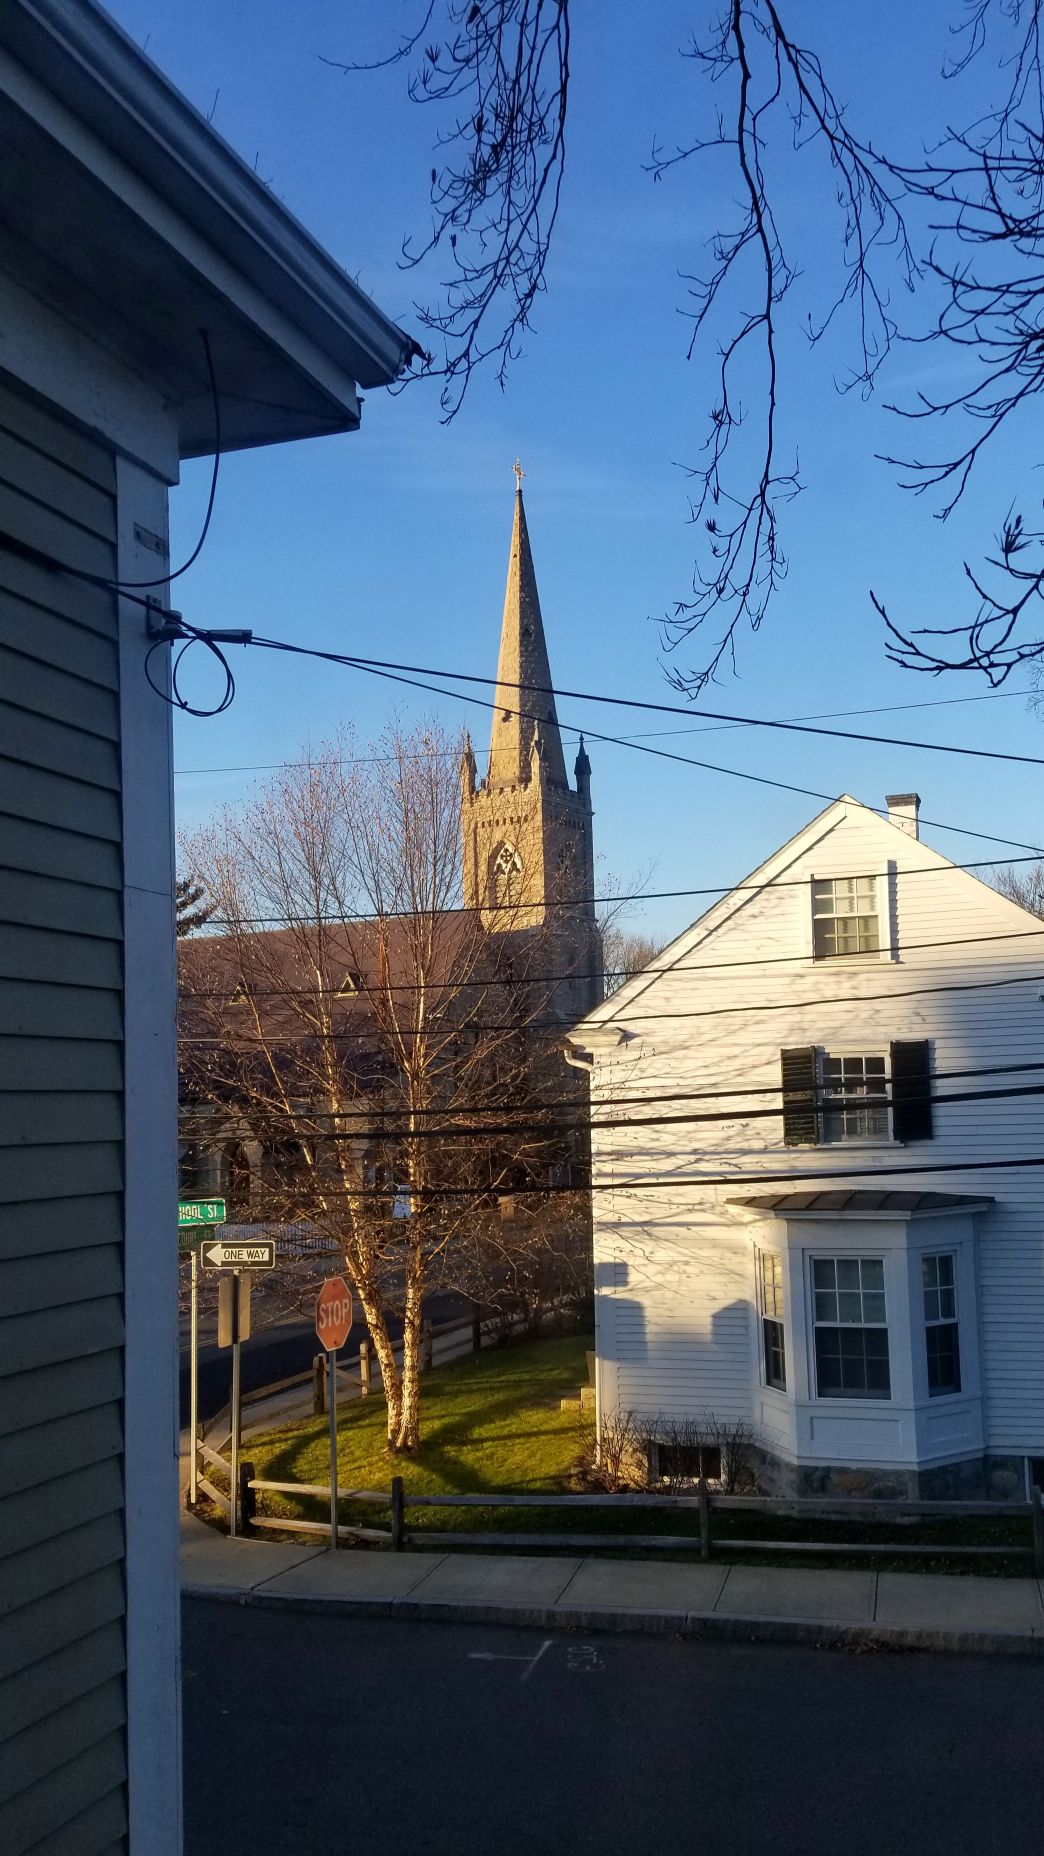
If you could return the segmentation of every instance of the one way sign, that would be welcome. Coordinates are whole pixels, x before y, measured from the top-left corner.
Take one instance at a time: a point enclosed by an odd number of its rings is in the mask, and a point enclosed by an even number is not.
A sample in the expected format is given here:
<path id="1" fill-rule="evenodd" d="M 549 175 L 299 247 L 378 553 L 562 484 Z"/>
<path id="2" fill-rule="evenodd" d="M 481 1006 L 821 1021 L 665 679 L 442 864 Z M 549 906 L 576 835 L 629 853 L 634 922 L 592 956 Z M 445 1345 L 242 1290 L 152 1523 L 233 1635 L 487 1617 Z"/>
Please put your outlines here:
<path id="1" fill-rule="evenodd" d="M 216 1240 L 203 1243 L 200 1250 L 203 1267 L 214 1270 L 237 1269 L 265 1271 L 275 1268 L 276 1249 L 274 1240 L 231 1241 L 227 1240 Z"/>

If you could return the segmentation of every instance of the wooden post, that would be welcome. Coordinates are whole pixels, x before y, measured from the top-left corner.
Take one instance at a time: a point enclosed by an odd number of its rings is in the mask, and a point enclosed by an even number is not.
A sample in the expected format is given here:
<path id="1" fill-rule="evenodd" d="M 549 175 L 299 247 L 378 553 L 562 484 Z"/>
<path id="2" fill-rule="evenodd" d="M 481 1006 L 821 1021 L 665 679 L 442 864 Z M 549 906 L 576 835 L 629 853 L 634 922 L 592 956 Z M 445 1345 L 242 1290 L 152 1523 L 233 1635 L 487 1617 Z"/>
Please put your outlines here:
<path id="1" fill-rule="evenodd" d="M 1034 1571 L 1038 1577 L 1044 1576 L 1044 1496 L 1040 1487 L 1034 1485 L 1031 1496 L 1033 1506 L 1032 1513 L 1032 1532 Z"/>
<path id="2" fill-rule="evenodd" d="M 391 1550 L 401 1551 L 404 1544 L 404 1486 L 402 1477 L 393 1477 L 391 1485 Z"/>
<path id="3" fill-rule="evenodd" d="M 368 1340 L 362 1339 L 359 1345 L 360 1396 L 369 1396 L 371 1386 L 370 1349 Z"/>
<path id="4" fill-rule="evenodd" d="M 251 1535 L 252 1529 L 251 1524 L 256 1513 L 256 1492 L 248 1486 L 256 1474 L 254 1463 L 244 1460 L 239 1466 L 239 1488 L 241 1533 L 245 1536 Z"/>
<path id="5" fill-rule="evenodd" d="M 706 1478 L 701 1474 L 699 1485 L 699 1518 L 700 1540 L 700 1556 L 702 1561 L 708 1561 L 710 1557 L 711 1542 L 710 1537 L 710 1504 Z"/>
<path id="6" fill-rule="evenodd" d="M 471 1329 L 472 1335 L 472 1348 L 474 1352 L 480 1352 L 482 1344 L 482 1327 L 481 1308 L 479 1302 L 473 1302 L 472 1307 Z"/>
<path id="7" fill-rule="evenodd" d="M 314 1356 L 312 1369 L 313 1377 L 313 1415 L 321 1415 L 326 1411 L 325 1383 L 326 1363 L 324 1354 L 320 1353 Z"/>
<path id="8" fill-rule="evenodd" d="M 423 1320 L 421 1334 L 421 1370 L 430 1370 L 433 1363 L 433 1338 L 430 1320 Z"/>

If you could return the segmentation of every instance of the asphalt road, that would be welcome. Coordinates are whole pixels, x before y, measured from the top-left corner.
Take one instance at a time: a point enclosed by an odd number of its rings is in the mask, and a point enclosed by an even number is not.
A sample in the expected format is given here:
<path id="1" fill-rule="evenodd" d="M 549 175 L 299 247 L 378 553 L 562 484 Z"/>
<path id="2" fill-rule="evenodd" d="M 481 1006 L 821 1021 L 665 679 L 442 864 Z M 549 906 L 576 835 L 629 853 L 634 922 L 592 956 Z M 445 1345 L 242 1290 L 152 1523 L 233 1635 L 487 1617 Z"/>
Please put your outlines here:
<path id="1" fill-rule="evenodd" d="M 184 1643 L 186 1856 L 315 1856 L 315 1852 L 407 1850 L 411 1856 L 535 1856 L 536 1852 L 729 1856 L 1035 1856 L 1041 1847 L 1044 1660 L 847 1653 L 782 1646 L 692 1643 L 651 1637 L 554 1635 L 529 1630 L 335 1617 L 186 1601 Z"/>
<path id="2" fill-rule="evenodd" d="M 313 1321 L 278 1323 L 264 1329 L 255 1328 L 241 1350 L 241 1383 L 244 1394 L 309 1369 L 319 1348 Z M 231 1350 L 218 1348 L 212 1340 L 202 1340 L 199 1350 L 199 1406 L 201 1419 L 206 1422 L 229 1401 L 231 1380 Z M 462 1296 L 448 1294 L 432 1296 L 425 1311 L 436 1324 L 467 1312 L 470 1306 Z M 189 1366 L 187 1333 L 182 1333 L 179 1380 L 180 1424 L 186 1426 L 189 1418 Z M 364 1322 L 355 1322 L 344 1350 L 346 1355 L 357 1353 L 360 1341 L 367 1336 Z M 393 1335 L 399 1334 L 401 1324 L 391 1323 Z"/>

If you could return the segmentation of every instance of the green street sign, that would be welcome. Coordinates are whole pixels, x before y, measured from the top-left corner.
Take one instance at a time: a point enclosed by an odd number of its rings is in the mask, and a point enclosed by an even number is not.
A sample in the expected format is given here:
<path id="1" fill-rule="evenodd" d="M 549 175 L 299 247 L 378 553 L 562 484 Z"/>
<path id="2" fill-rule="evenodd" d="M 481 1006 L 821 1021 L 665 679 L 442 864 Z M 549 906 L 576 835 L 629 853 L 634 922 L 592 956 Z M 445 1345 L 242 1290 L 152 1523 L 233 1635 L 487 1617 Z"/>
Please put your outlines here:
<path id="1" fill-rule="evenodd" d="M 179 1201 L 178 1229 L 196 1226 L 211 1226 L 225 1222 L 226 1214 L 226 1205 L 224 1198 L 209 1198 Z"/>

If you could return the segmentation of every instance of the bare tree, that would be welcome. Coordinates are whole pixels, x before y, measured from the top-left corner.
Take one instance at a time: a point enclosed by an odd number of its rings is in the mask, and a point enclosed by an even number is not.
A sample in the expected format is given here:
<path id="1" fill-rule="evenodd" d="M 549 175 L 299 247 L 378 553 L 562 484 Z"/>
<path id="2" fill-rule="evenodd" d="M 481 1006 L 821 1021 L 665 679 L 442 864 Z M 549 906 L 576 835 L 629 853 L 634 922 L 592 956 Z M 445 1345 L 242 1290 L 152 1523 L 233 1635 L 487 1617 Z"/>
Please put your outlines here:
<path id="1" fill-rule="evenodd" d="M 177 938 L 181 938 L 197 931 L 207 923 L 215 912 L 214 906 L 207 897 L 205 887 L 193 878 L 177 878 L 175 888 L 175 929 Z"/>
<path id="2" fill-rule="evenodd" d="M 479 912 L 461 907 L 460 789 L 450 741 L 436 726 L 408 734 L 392 725 L 377 746 L 378 763 L 360 757 L 348 735 L 283 771 L 240 813 L 228 811 L 190 840 L 193 867 L 208 869 L 214 933 L 185 944 L 182 955 L 181 1058 L 187 1141 L 205 1145 L 226 1123 L 248 1127 L 259 1156 L 251 1183 L 251 1211 L 268 1219 L 301 1223 L 337 1247 L 369 1328 L 386 1390 L 389 1448 L 409 1451 L 419 1442 L 421 1312 L 425 1289 L 457 1279 L 474 1258 L 476 1221 L 500 1194 L 543 1172 L 556 1150 L 555 1115 L 532 1100 L 533 1049 L 527 1034 L 546 1006 L 547 992 L 548 955 L 538 932 L 486 934 Z M 403 1322 L 401 1366 L 391 1340 L 394 1316 Z M 513 984 L 505 986 L 501 949 L 512 948 Z"/>
<path id="3" fill-rule="evenodd" d="M 782 529 L 785 506 L 799 490 L 798 427 L 786 416 L 781 333 L 787 317 L 817 348 L 831 331 L 850 342 L 838 385 L 869 397 L 897 339 L 943 343 L 960 357 L 960 383 L 954 393 L 890 407 L 900 420 L 946 435 L 939 448 L 900 445 L 889 459 L 904 488 L 936 499 L 936 515 L 950 517 L 982 455 L 996 446 L 1013 416 L 1044 391 L 1044 0 L 966 0 L 952 25 L 941 16 L 939 86 L 953 91 L 948 127 L 937 146 L 883 147 L 870 122 L 857 123 L 815 49 L 790 30 L 799 0 L 694 0 L 693 40 L 683 52 L 702 79 L 703 117 L 695 135 L 652 153 L 653 178 L 694 160 L 728 162 L 716 197 L 737 200 L 734 219 L 713 234 L 705 259 L 682 257 L 691 325 L 688 355 L 707 362 L 711 386 L 705 434 L 690 471 L 690 517 L 699 534 L 691 587 L 664 622 L 667 649 L 691 651 L 694 638 L 707 639 L 696 666 L 681 661 L 670 675 L 676 687 L 695 695 L 735 656 L 740 628 L 758 630 L 787 568 Z M 474 369 L 492 358 L 502 380 L 543 286 L 561 192 L 569 99 L 570 12 L 568 0 L 421 0 L 416 27 L 381 62 L 407 65 L 409 95 L 436 113 L 435 161 L 430 174 L 431 232 L 422 244 L 405 248 L 410 265 L 443 254 L 450 264 L 437 300 L 417 306 L 441 347 L 429 366 L 442 377 L 445 415 L 458 411 Z M 985 561 L 963 561 L 971 611 L 952 627 L 919 632 L 890 617 L 883 589 L 870 594 L 885 623 L 889 655 L 910 669 L 974 669 L 1001 683 L 1017 665 L 1044 659 L 1044 519 L 1023 513 L 1014 490 Z M 806 267 L 788 246 L 776 208 L 784 161 L 818 169 L 837 206 L 836 268 Z M 967 98 L 969 78 L 991 62 L 992 99 Z"/>
<path id="4" fill-rule="evenodd" d="M 1016 869 L 1011 866 L 1000 866 L 993 872 L 992 881 L 997 890 L 1011 901 L 1036 916 L 1044 918 L 1044 862 L 1039 862 L 1026 868 Z"/>
<path id="5" fill-rule="evenodd" d="M 611 921 L 602 929 L 602 938 L 606 995 L 615 992 L 628 980 L 648 966 L 662 950 L 664 943 L 652 937 L 626 928 L 618 921 Z"/>

